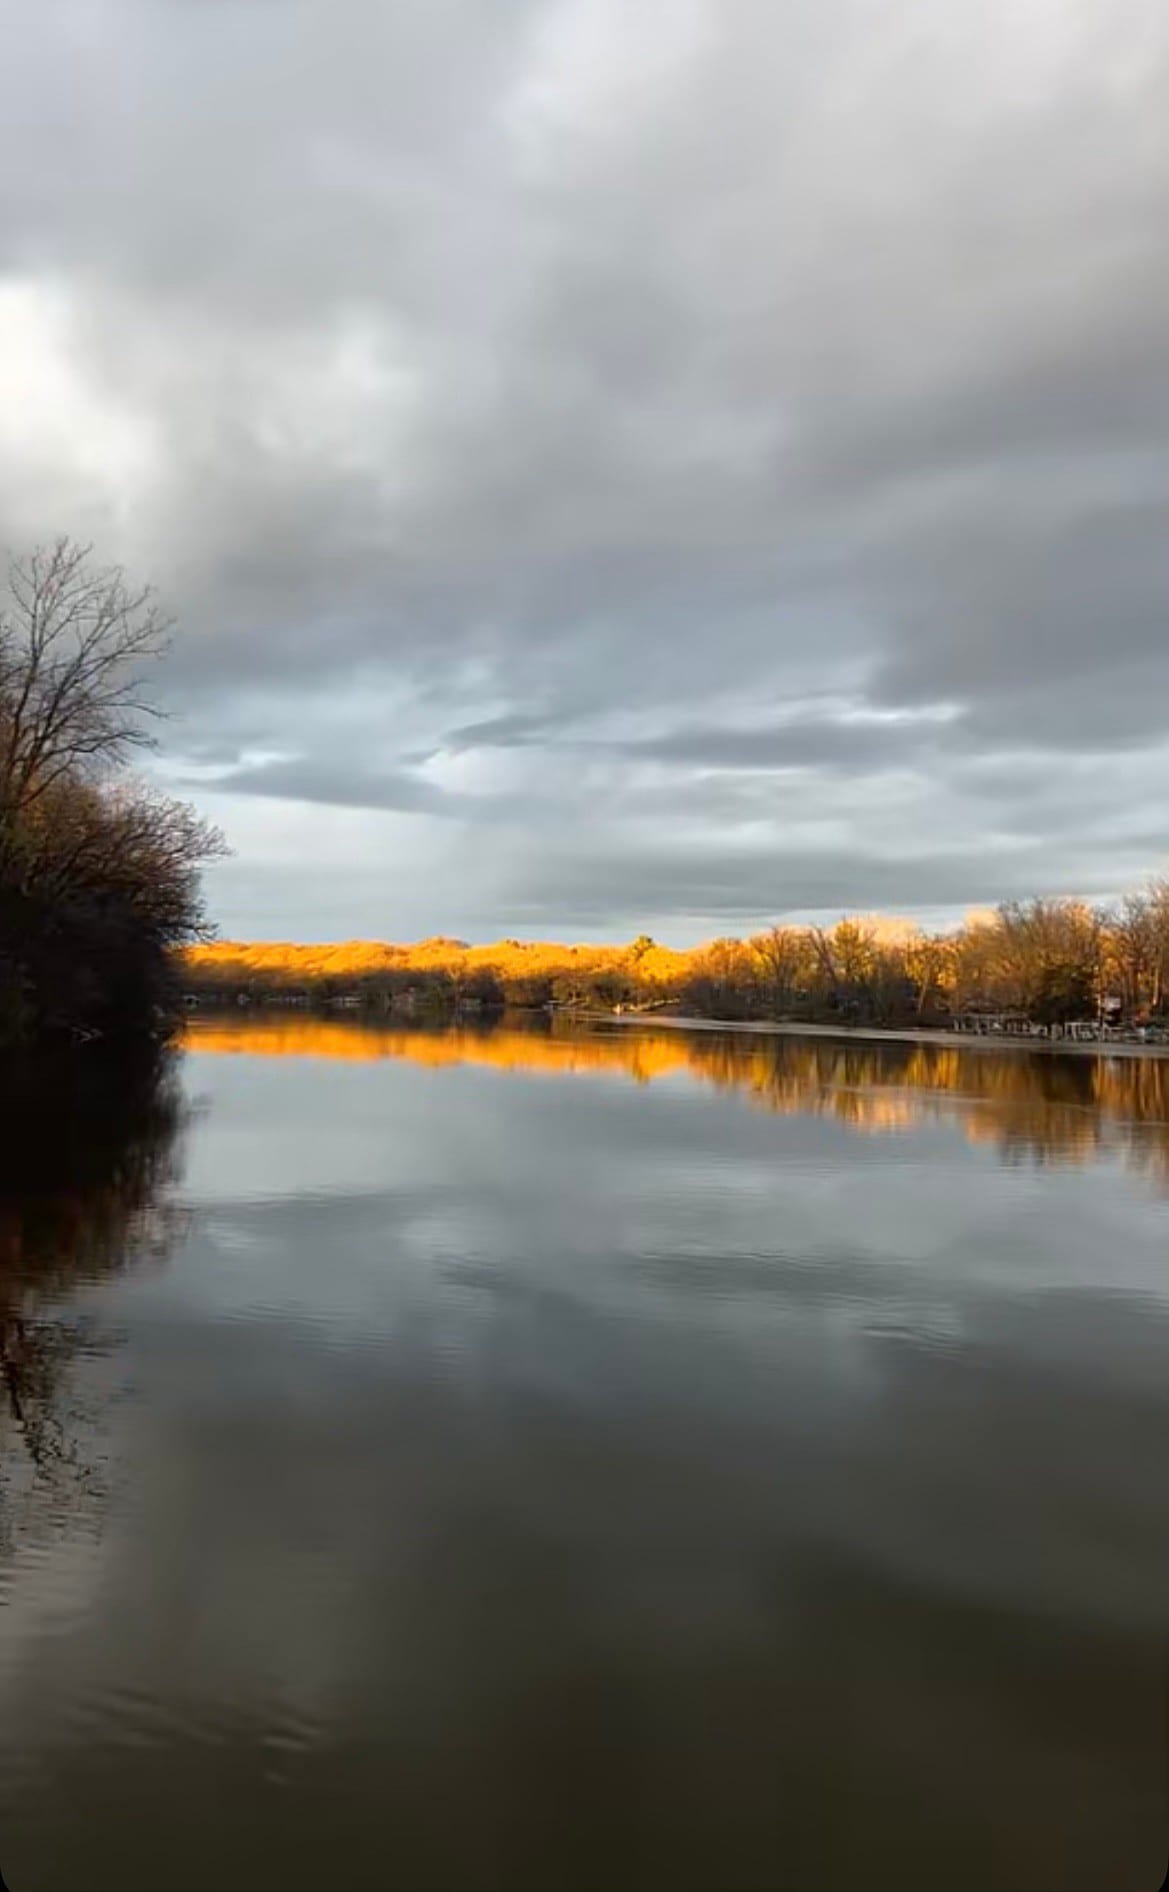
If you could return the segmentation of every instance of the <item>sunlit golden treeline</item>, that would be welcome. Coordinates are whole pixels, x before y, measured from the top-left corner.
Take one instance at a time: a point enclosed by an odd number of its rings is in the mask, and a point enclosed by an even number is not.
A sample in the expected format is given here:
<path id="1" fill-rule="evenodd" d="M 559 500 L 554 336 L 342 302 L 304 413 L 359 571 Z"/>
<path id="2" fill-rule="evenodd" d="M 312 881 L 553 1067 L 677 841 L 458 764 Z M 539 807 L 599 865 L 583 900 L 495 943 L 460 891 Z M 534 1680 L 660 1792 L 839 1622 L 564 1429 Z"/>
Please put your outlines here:
<path id="1" fill-rule="evenodd" d="M 441 937 L 406 946 L 363 941 L 321 946 L 223 941 L 195 947 L 185 957 L 185 975 L 192 992 L 243 1001 L 273 997 L 338 1000 L 384 1009 L 488 1010 L 553 1004 L 579 1010 L 672 1009 L 721 1018 L 798 1018 L 881 1024 L 931 1024 L 972 1010 L 1017 1015 L 1045 1025 L 1109 1016 L 1141 1021 L 1159 1018 L 1169 1009 L 1169 882 L 1158 881 L 1107 910 L 1071 900 L 1038 899 L 975 915 L 950 933 L 926 933 L 908 922 L 844 917 L 832 927 L 776 925 L 745 938 L 720 938 L 688 951 L 676 951 L 643 935 L 629 945 L 575 945 L 509 940 L 479 946 Z"/>
<path id="2" fill-rule="evenodd" d="M 313 1017 L 264 1014 L 243 1019 L 191 1018 L 185 1043 L 193 1051 L 270 1057 L 291 1056 L 354 1060 L 404 1060 L 433 1069 L 469 1064 L 542 1076 L 613 1074 L 642 1085 L 684 1075 L 743 1096 L 777 1115 L 825 1115 L 863 1134 L 896 1134 L 936 1117 L 958 1122 L 969 1141 L 996 1147 L 1005 1160 L 1084 1163 L 1114 1150 L 1169 1183 L 1169 1060 L 1110 1056 L 1072 1058 L 1008 1055 L 937 1043 L 843 1041 L 837 1038 L 670 1030 L 648 1023 L 632 1030 L 556 1022 L 543 1029 L 466 1025 L 433 1031 L 405 1024 L 379 1026 Z"/>

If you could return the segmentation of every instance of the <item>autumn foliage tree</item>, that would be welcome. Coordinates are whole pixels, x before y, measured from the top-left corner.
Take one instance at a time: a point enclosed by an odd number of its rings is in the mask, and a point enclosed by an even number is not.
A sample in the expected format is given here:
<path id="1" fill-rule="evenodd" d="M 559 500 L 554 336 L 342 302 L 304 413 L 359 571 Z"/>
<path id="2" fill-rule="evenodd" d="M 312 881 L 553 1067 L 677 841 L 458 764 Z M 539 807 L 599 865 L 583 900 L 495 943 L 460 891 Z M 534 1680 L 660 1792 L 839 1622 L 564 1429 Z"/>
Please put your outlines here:
<path id="1" fill-rule="evenodd" d="M 7 596 L 0 606 L 0 1043 L 57 1034 L 116 1036 L 162 1030 L 176 992 L 175 949 L 206 935 L 198 868 L 223 849 L 222 838 L 187 806 L 132 781 L 124 772 L 132 752 L 150 745 L 155 708 L 145 688 L 145 669 L 165 648 L 169 629 L 149 589 L 131 588 L 120 570 L 95 566 L 88 548 L 61 539 L 10 565 Z"/>
<path id="2" fill-rule="evenodd" d="M 366 941 L 320 946 L 219 941 L 192 949 L 185 961 L 187 982 L 209 998 L 356 997 L 375 1009 L 392 1008 L 403 995 L 433 1010 L 563 1007 L 578 1011 L 669 1009 L 725 1019 L 766 1019 L 880 1026 L 937 1025 L 966 1010 L 1022 1016 L 1054 1027 L 1120 1010 L 1131 1020 L 1158 1019 L 1169 1004 L 1169 882 L 1156 882 L 1109 912 L 1064 899 L 1008 903 L 944 935 L 880 917 L 842 919 L 832 926 L 775 925 L 746 939 L 725 937 L 679 952 L 642 935 L 630 945 L 570 945 L 512 939 L 481 945 L 438 939 L 407 946 Z"/>

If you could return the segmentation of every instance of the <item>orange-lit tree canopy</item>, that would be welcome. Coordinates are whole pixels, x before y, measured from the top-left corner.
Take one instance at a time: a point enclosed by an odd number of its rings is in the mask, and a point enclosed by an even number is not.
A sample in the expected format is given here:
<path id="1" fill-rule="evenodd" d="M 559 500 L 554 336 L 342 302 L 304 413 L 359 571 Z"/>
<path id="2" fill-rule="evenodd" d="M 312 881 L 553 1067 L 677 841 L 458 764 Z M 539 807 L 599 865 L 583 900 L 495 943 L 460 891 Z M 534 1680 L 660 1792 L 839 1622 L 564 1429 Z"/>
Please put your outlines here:
<path id="1" fill-rule="evenodd" d="M 1042 1023 L 1061 1023 L 1118 1010 L 1130 1018 L 1151 1018 L 1169 1011 L 1169 882 L 1159 882 L 1106 912 L 1072 900 L 1037 899 L 976 913 L 950 934 L 925 933 L 908 922 L 877 917 L 843 918 L 833 927 L 775 926 L 746 938 L 723 937 L 682 952 L 643 936 L 626 945 L 567 944 L 509 939 L 479 946 L 440 936 L 409 945 L 360 940 L 322 945 L 221 941 L 192 948 L 185 957 L 185 977 L 197 991 L 231 997 L 298 993 L 326 998 L 352 994 L 366 1000 L 410 998 L 483 1008 L 554 1003 L 582 1010 L 673 1007 L 721 1018 L 838 1018 L 850 1022 L 925 1023 L 971 1008 L 1017 1013 Z"/>

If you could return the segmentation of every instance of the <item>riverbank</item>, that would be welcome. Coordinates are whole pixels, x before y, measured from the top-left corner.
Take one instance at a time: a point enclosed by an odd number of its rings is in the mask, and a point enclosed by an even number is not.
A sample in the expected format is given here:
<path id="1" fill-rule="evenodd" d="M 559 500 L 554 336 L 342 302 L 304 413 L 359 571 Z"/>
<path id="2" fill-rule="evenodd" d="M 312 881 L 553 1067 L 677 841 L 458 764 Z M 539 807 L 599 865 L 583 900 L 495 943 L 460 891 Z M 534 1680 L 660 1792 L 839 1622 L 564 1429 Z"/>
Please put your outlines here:
<path id="1" fill-rule="evenodd" d="M 876 1041 L 922 1043 L 973 1051 L 1013 1051 L 1056 1056 L 1087 1056 L 1096 1058 L 1169 1059 L 1169 1044 L 1142 1044 L 1134 1041 L 1082 1042 L 1005 1034 L 960 1033 L 940 1028 L 823 1025 L 796 1021 L 735 1021 L 674 1014 L 621 1014 L 596 1012 L 578 1015 L 593 1023 L 605 1023 L 623 1027 L 639 1025 L 692 1031 L 771 1036 L 823 1037 L 844 1041 Z"/>

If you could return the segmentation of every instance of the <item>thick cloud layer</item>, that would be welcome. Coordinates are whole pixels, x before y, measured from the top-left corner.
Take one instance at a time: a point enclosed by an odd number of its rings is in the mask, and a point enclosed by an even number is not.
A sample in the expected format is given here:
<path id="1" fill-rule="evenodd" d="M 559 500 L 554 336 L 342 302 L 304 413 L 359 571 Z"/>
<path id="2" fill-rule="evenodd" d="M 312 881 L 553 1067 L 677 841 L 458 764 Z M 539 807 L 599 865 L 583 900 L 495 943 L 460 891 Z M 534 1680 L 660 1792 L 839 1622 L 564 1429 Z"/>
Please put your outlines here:
<path id="1" fill-rule="evenodd" d="M 67 529 L 158 582 L 182 623 L 165 682 L 174 711 L 162 772 L 226 825 L 238 854 L 213 877 L 213 906 L 226 931 L 264 935 L 655 931 L 677 940 L 790 913 L 880 905 L 928 915 L 1033 889 L 1101 895 L 1169 865 L 1169 256 L 1169 14 L 1143 0 L 956 0 L 924 9 L 867 0 L 431 0 L 424 6 L 306 0 L 12 0 L 0 73 L 0 539 L 16 546 Z"/>

